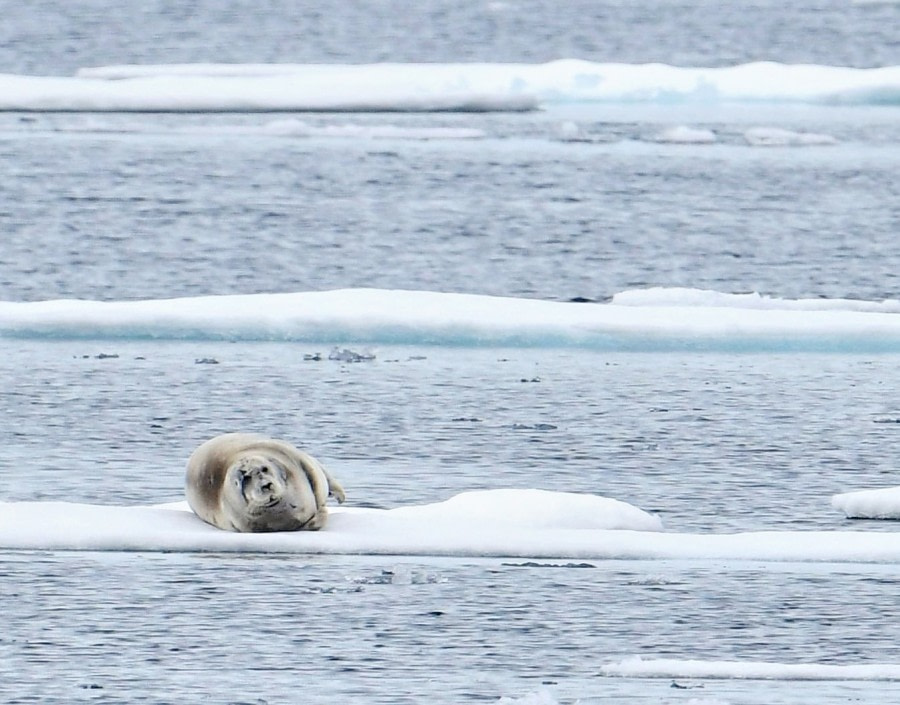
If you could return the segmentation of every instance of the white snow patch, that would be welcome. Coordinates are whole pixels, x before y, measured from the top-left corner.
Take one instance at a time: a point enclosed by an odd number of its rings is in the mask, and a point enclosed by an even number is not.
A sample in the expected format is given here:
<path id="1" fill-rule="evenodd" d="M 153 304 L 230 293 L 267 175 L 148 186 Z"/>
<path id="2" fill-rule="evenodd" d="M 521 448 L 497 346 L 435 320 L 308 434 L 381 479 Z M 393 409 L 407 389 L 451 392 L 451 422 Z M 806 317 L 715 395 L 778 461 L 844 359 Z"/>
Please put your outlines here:
<path id="1" fill-rule="evenodd" d="M 323 112 L 477 112 L 534 110 L 538 104 L 536 96 L 482 73 L 478 69 L 435 64 L 311 65 L 199 65 L 113 67 L 109 69 L 82 70 L 77 77 L 21 76 L 0 73 L 0 110 L 99 112 L 261 112 L 288 111 Z"/>
<path id="2" fill-rule="evenodd" d="M 538 64 L 502 63 L 248 64 L 179 64 L 110 66 L 81 69 L 75 77 L 0 75 L 0 110 L 59 111 L 440 111 L 532 110 L 541 103 L 593 101 L 714 104 L 724 102 L 846 104 L 900 104 L 900 66 L 866 68 L 760 62 L 724 67 L 681 67 L 662 64 L 595 63 L 571 58 Z"/>
<path id="3" fill-rule="evenodd" d="M 900 313 L 900 300 L 869 301 L 852 299 L 783 299 L 764 296 L 756 292 L 740 293 L 726 293 L 703 289 L 672 287 L 652 287 L 638 290 L 629 290 L 615 294 L 612 299 L 612 304 L 624 306 L 651 307 L 655 306 L 767 310 L 772 311 L 856 311 L 863 312 Z"/>
<path id="4" fill-rule="evenodd" d="M 503 489 L 467 492 L 436 504 L 385 509 L 332 507 L 326 528 L 318 532 L 282 532 L 263 534 L 241 534 L 220 530 L 202 522 L 183 501 L 155 506 L 106 506 L 58 502 L 0 502 L 0 547 L 11 549 L 48 549 L 142 551 L 245 551 L 303 553 L 558 557 L 591 552 L 594 544 L 604 545 L 612 535 L 662 531 L 659 519 L 629 504 L 598 496 L 536 490 Z"/>
<path id="5" fill-rule="evenodd" d="M 900 351 L 900 302 L 811 299 L 797 300 L 774 299 L 754 294 L 731 294 L 679 288 L 621 292 L 608 304 L 587 304 L 437 292 L 361 289 L 298 293 L 196 297 L 178 299 L 110 302 L 66 300 L 35 302 L 0 302 L 0 336 L 307 341 L 348 344 L 442 344 L 488 346 L 578 346 L 608 350 L 713 350 Z"/>
<path id="6" fill-rule="evenodd" d="M 866 490 L 837 494 L 832 497 L 832 506 L 841 511 L 849 518 L 860 519 L 877 519 L 900 520 L 900 486 L 882 489 Z"/>
<path id="7" fill-rule="evenodd" d="M 717 141 L 716 135 L 712 130 L 700 128 L 694 128 L 687 126 L 677 126 L 666 129 L 655 136 L 655 141 L 664 143 L 683 144 L 711 144 Z"/>
<path id="8" fill-rule="evenodd" d="M 462 517 L 483 527 L 499 526 L 512 528 L 517 527 L 540 529 L 592 530 L 625 529 L 644 531 L 662 531 L 663 527 L 659 519 L 629 504 L 613 499 L 593 495 L 533 489 L 498 489 L 463 493 L 441 503 L 422 506 L 402 507 L 391 510 L 394 518 L 427 522 L 456 523 Z"/>
<path id="9" fill-rule="evenodd" d="M 736 100 L 800 102 L 826 100 L 852 91 L 900 89 L 900 65 L 866 69 L 810 64 L 785 64 L 774 62 L 755 62 L 726 67 L 681 67 L 657 63 L 638 64 L 598 63 L 575 59 L 563 59 L 540 64 L 500 63 L 429 63 L 348 65 L 326 64 L 224 64 L 121 65 L 80 69 L 77 78 L 122 81 L 153 78 L 232 78 L 251 79 L 288 78 L 292 81 L 312 81 L 351 84 L 370 93 L 399 85 L 418 85 L 427 95 L 462 86 L 487 94 L 509 94 L 510 89 L 545 100 L 618 100 L 635 101 Z"/>
<path id="10" fill-rule="evenodd" d="M 721 561 L 856 562 L 900 562 L 900 542 L 893 533 L 844 531 L 776 531 L 729 534 L 670 533 L 662 531 L 659 519 L 633 506 L 604 497 L 537 490 L 498 489 L 464 493 L 441 503 L 385 509 L 339 506 L 332 508 L 326 528 L 318 532 L 234 533 L 209 526 L 192 513 L 185 502 L 151 506 L 105 506 L 59 502 L 0 502 L 0 549 L 47 550 L 229 552 L 539 558 Z"/>

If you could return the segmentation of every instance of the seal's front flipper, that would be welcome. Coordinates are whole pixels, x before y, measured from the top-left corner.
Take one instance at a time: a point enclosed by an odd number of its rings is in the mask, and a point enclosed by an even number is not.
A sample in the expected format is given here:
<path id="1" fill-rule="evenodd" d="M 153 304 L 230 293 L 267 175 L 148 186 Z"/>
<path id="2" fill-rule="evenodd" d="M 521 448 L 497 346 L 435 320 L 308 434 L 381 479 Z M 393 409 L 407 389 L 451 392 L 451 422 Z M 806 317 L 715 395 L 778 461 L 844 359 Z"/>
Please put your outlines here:
<path id="1" fill-rule="evenodd" d="M 309 531 L 317 531 L 324 527 L 327 519 L 328 513 L 327 508 L 322 507 L 312 518 L 300 527 L 300 530 Z"/>

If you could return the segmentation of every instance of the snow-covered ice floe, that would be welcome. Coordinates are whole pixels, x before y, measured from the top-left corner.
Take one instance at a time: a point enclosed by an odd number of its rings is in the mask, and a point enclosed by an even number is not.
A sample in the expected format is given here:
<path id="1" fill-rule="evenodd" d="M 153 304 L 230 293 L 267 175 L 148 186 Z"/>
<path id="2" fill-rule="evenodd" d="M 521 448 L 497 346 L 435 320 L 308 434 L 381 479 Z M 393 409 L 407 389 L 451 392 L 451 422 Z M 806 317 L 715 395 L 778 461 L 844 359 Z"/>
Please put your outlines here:
<path id="1" fill-rule="evenodd" d="M 387 509 L 332 507 L 326 528 L 318 532 L 285 532 L 265 534 L 238 534 L 211 527 L 194 515 L 185 502 L 151 506 L 108 506 L 58 502 L 22 502 L 0 503 L 0 548 L 31 548 L 97 550 L 243 551 L 316 553 L 493 556 L 564 556 L 570 553 L 587 553 L 598 538 L 602 547 L 609 532 L 659 532 L 664 527 L 657 517 L 627 503 L 599 496 L 532 489 L 500 489 L 466 492 L 439 503 Z"/>
<path id="2" fill-rule="evenodd" d="M 832 497 L 832 506 L 841 511 L 849 518 L 858 519 L 877 519 L 900 520 L 900 486 L 882 489 L 866 490 L 837 494 Z"/>
<path id="3" fill-rule="evenodd" d="M 468 81 L 465 73 L 446 66 L 421 64 L 315 65 L 249 67 L 240 65 L 204 66 L 164 66 L 132 67 L 132 75 L 107 75 L 101 70 L 82 72 L 75 77 L 0 75 L 0 111 L 77 112 L 414 112 L 517 112 L 535 110 L 538 106 L 537 97 L 514 86 L 499 86 L 490 81 Z"/>
<path id="4" fill-rule="evenodd" d="M 808 663 L 797 664 L 776 662 L 679 660 L 675 659 L 644 659 L 640 657 L 634 657 L 617 662 L 601 665 L 601 674 L 609 676 L 655 678 L 789 680 L 834 681 L 868 680 L 875 681 L 900 681 L 900 664 L 857 664 L 843 665 Z"/>
<path id="5" fill-rule="evenodd" d="M 32 302 L 0 302 L 0 337 L 40 338 L 292 341 L 313 343 L 552 347 L 568 346 L 608 351 L 845 352 L 900 352 L 900 302 L 893 299 L 879 302 L 838 299 L 784 300 L 752 294 L 728 294 L 705 290 L 673 288 L 622 292 L 607 303 L 576 303 L 436 292 L 364 289 L 278 294 L 213 296 L 176 299 L 108 302 L 75 300 Z"/>
<path id="6" fill-rule="evenodd" d="M 624 502 L 593 495 L 525 489 L 500 489 L 463 493 L 441 503 L 385 509 L 334 506 L 326 528 L 318 532 L 284 532 L 260 534 L 239 534 L 211 527 L 194 515 L 184 502 L 151 506 L 107 506 L 60 502 L 0 502 L 0 549 L 45 550 L 227 552 L 480 557 L 550 559 L 661 559 L 814 562 L 900 562 L 900 537 L 889 533 L 841 531 L 752 532 L 733 534 L 666 533 L 658 518 Z"/>
<path id="7" fill-rule="evenodd" d="M 493 63 L 386 63 L 351 65 L 305 64 L 193 64 L 114 66 L 81 69 L 75 77 L 0 75 L 0 110 L 63 111 L 460 111 L 529 110 L 548 103 L 601 102 L 703 103 L 731 102 L 845 104 L 900 104 L 900 66 L 865 68 L 759 62 L 716 68 L 671 66 L 664 64 L 595 63 L 571 58 L 539 64 Z"/>

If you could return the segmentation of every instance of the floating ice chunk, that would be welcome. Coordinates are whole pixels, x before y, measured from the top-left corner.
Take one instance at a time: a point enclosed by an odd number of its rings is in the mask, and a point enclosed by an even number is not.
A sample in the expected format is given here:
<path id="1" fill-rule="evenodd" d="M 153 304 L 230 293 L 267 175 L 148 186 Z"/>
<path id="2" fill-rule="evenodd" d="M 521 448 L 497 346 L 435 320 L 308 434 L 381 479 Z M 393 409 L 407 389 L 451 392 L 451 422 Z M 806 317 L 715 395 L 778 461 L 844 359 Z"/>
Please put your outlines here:
<path id="1" fill-rule="evenodd" d="M 681 67 L 662 64 L 595 63 L 570 58 L 544 63 L 382 63 L 357 65 L 319 64 L 188 64 L 100 67 L 80 70 L 76 77 L 0 75 L 0 110 L 125 111 L 401 111 L 446 111 L 533 110 L 542 102 L 601 101 L 714 104 L 722 102 L 845 104 L 897 104 L 900 100 L 900 66 L 865 68 L 759 62 L 723 67 Z"/>
<path id="2" fill-rule="evenodd" d="M 776 147 L 791 146 L 811 146 L 834 145 L 839 142 L 833 136 L 825 134 L 800 132 L 774 127 L 758 127 L 747 130 L 744 134 L 745 140 L 752 146 Z"/>
<path id="3" fill-rule="evenodd" d="M 313 126 L 303 121 L 293 118 L 268 122 L 263 130 L 273 135 L 303 137 L 325 137 L 359 139 L 395 139 L 418 140 L 466 140 L 483 138 L 486 134 L 483 130 L 471 128 L 431 127 L 410 127 L 390 125 L 363 125 L 341 124 L 321 126 Z"/>
<path id="4" fill-rule="evenodd" d="M 900 487 L 858 491 L 833 495 L 831 503 L 834 508 L 844 512 L 848 518 L 861 519 L 879 519 L 900 520 Z"/>
<path id="5" fill-rule="evenodd" d="M 292 136 L 310 136 L 313 131 L 313 127 L 306 122 L 295 118 L 289 118 L 285 119 L 275 120 L 266 123 L 263 128 L 265 132 L 275 135 Z"/>
<path id="6" fill-rule="evenodd" d="M 693 289 L 664 288 L 622 292 L 609 303 L 583 304 L 440 292 L 358 289 L 286 294 L 231 295 L 159 300 L 101 302 L 67 300 L 0 303 L 0 337 L 38 338 L 216 340 L 277 340 L 324 344 L 339 340 L 352 345 L 370 346 L 399 344 L 516 347 L 548 347 L 571 346 L 607 350 L 638 351 L 679 350 L 879 352 L 900 351 L 900 301 L 865 301 L 841 299 L 779 299 L 752 294 L 731 294 Z"/>
<path id="7" fill-rule="evenodd" d="M 655 141 L 664 143 L 685 144 L 708 144 L 715 143 L 717 139 L 716 135 L 712 130 L 700 128 L 694 128 L 687 126 L 675 126 L 667 129 L 656 135 Z"/>
<path id="8" fill-rule="evenodd" d="M 578 123 L 571 121 L 563 121 L 558 127 L 558 135 L 561 140 L 569 142 L 580 142 L 589 141 L 582 128 Z"/>
<path id="9" fill-rule="evenodd" d="M 369 65 L 190 65 L 114 67 L 80 71 L 78 77 L 21 76 L 0 73 L 0 110 L 91 112 L 273 112 L 282 111 L 333 112 L 476 112 L 536 110 L 538 103 L 536 96 L 509 87 L 511 83 L 463 66 L 419 64 L 377 64 Z M 466 80 L 470 72 L 475 81 Z"/>
<path id="10" fill-rule="evenodd" d="M 318 532 L 279 532 L 256 534 L 221 531 L 197 518 L 184 501 L 152 506 L 106 506 L 57 502 L 0 502 L 0 548 L 11 549 L 246 551 L 305 553 L 535 557 L 580 557 L 584 553 L 600 556 L 620 551 L 615 537 L 651 534 L 663 537 L 659 519 L 631 505 L 600 496 L 531 489 L 502 489 L 466 492 L 440 503 L 383 509 L 342 506 L 333 508 L 326 528 Z"/>
<path id="11" fill-rule="evenodd" d="M 266 534 L 244 534 L 219 530 L 201 521 L 183 502 L 153 506 L 106 506 L 56 502 L 0 502 L 0 548 L 21 550 L 208 551 L 359 555 L 476 556 L 540 559 L 726 560 L 753 561 L 892 563 L 900 562 L 900 544 L 893 532 L 837 531 L 775 531 L 728 534 L 659 532 L 659 519 L 631 505 L 600 496 L 524 489 L 500 489 L 464 493 L 441 503 L 384 509 L 343 506 L 333 508 L 326 528 L 318 532 L 277 532 Z M 672 677 L 691 677 L 684 669 L 667 674 Z"/>
<path id="12" fill-rule="evenodd" d="M 328 359 L 334 361 L 347 362 L 351 363 L 366 362 L 372 361 L 376 359 L 376 355 L 371 352 L 358 352 L 345 348 L 334 347 L 329 354 Z"/>

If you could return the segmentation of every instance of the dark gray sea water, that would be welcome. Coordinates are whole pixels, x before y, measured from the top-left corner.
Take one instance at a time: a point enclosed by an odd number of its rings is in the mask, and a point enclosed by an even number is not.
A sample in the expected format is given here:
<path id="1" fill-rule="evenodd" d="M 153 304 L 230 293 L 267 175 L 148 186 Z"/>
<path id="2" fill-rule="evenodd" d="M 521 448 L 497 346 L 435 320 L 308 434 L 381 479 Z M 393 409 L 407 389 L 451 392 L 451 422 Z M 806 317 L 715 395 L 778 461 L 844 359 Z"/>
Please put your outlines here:
<path id="1" fill-rule="evenodd" d="M 6 702 L 15 703 L 261 703 L 350 703 L 497 702 L 500 694 L 521 703 L 712 703 L 893 702 L 900 692 L 896 684 L 607 679 L 600 675 L 600 664 L 635 654 L 714 659 L 724 657 L 788 662 L 809 661 L 832 663 L 898 660 L 897 645 L 888 628 L 895 610 L 896 566 L 808 567 L 738 565 L 725 569 L 677 564 L 613 562 L 572 568 L 472 561 L 189 555 L 107 554 L 22 554 L 3 557 L 0 563 L 9 586 L 4 593 L 16 608 L 0 643 Z M 850 593 L 859 607 L 849 614 L 842 592 Z"/>
<path id="2" fill-rule="evenodd" d="M 562 107 L 524 116 L 335 116 L 303 118 L 312 125 L 391 125 L 403 128 L 438 126 L 484 130 L 486 139 L 433 141 L 283 137 L 265 132 L 276 116 L 0 116 L 3 251 L 0 260 L 0 291 L 5 299 L 85 298 L 111 300 L 216 294 L 297 291 L 361 286 L 434 290 L 556 299 L 605 297 L 626 289 L 653 286 L 690 286 L 728 292 L 756 291 L 779 297 L 845 297 L 878 300 L 899 295 L 900 252 L 894 245 L 900 214 L 900 131 L 896 108 L 754 108 L 695 117 L 696 108 L 615 109 Z M 744 140 L 745 130 L 762 125 L 834 136 L 838 145 L 803 147 L 751 147 Z M 712 145 L 659 144 L 654 138 L 667 127 L 684 123 L 718 131 L 720 142 Z M 589 141 L 571 142 L 562 128 L 573 123 Z"/>
<path id="3" fill-rule="evenodd" d="M 554 299 L 603 299 L 628 288 L 683 286 L 775 296 L 880 299 L 899 296 L 900 116 L 897 106 L 558 105 L 524 115 L 299 115 L 312 128 L 399 128 L 398 138 L 275 135 L 269 124 L 285 115 L 0 115 L 0 300 L 72 298 L 118 300 L 367 287 L 424 289 Z M 890 522 L 848 522 L 828 504 L 834 492 L 897 485 L 899 426 L 897 355 L 606 353 L 585 350 L 382 347 L 364 364 L 303 360 L 327 346 L 265 343 L 0 339 L 0 500 L 63 500 L 109 504 L 146 504 L 180 499 L 185 458 L 203 439 L 225 430 L 257 430 L 292 439 L 325 460 L 357 505 L 385 507 L 439 500 L 472 488 L 537 487 L 608 495 L 659 514 L 670 531 L 844 530 L 896 531 Z M 0 590 L 6 607 L 0 637 L 0 701 L 12 703 L 492 703 L 798 703 L 897 702 L 897 683 L 639 679 L 602 677 L 601 665 L 628 657 L 839 664 L 900 663 L 894 634 L 898 565 L 662 561 L 532 565 L 492 559 L 35 552 L 0 552 Z M 900 5 L 890 2 L 519 2 L 198 3 L 40 2 L 0 4 L 0 73 L 59 75 L 101 64 L 195 62 L 545 61 L 561 57 L 717 67 L 758 60 L 866 67 L 900 65 Z M 749 144 L 746 130 L 759 127 L 828 135 L 835 144 L 763 148 Z M 401 130 L 435 127 L 481 130 L 482 139 L 409 140 Z M 679 124 L 716 133 L 716 144 L 671 144 L 659 135 Z"/>
<path id="4" fill-rule="evenodd" d="M 741 0 L 726 3 L 709 0 L 658 0 L 646 3 L 623 0 L 574 0 L 561 4 L 535 0 L 428 0 L 411 4 L 402 0 L 352 0 L 336 6 L 313 0 L 291 2 L 238 0 L 185 2 L 151 1 L 136 5 L 109 0 L 84 0 L 76 4 L 47 0 L 26 3 L 4 3 L 4 21 L 0 27 L 0 66 L 7 72 L 49 75 L 69 74 L 84 66 L 129 63 L 225 62 L 232 63 L 333 63 L 487 61 L 541 62 L 564 57 L 633 63 L 660 62 L 682 65 L 717 66 L 760 60 L 867 67 L 898 64 L 897 7 L 893 1 L 813 0 L 785 3 L 774 0 Z"/>

